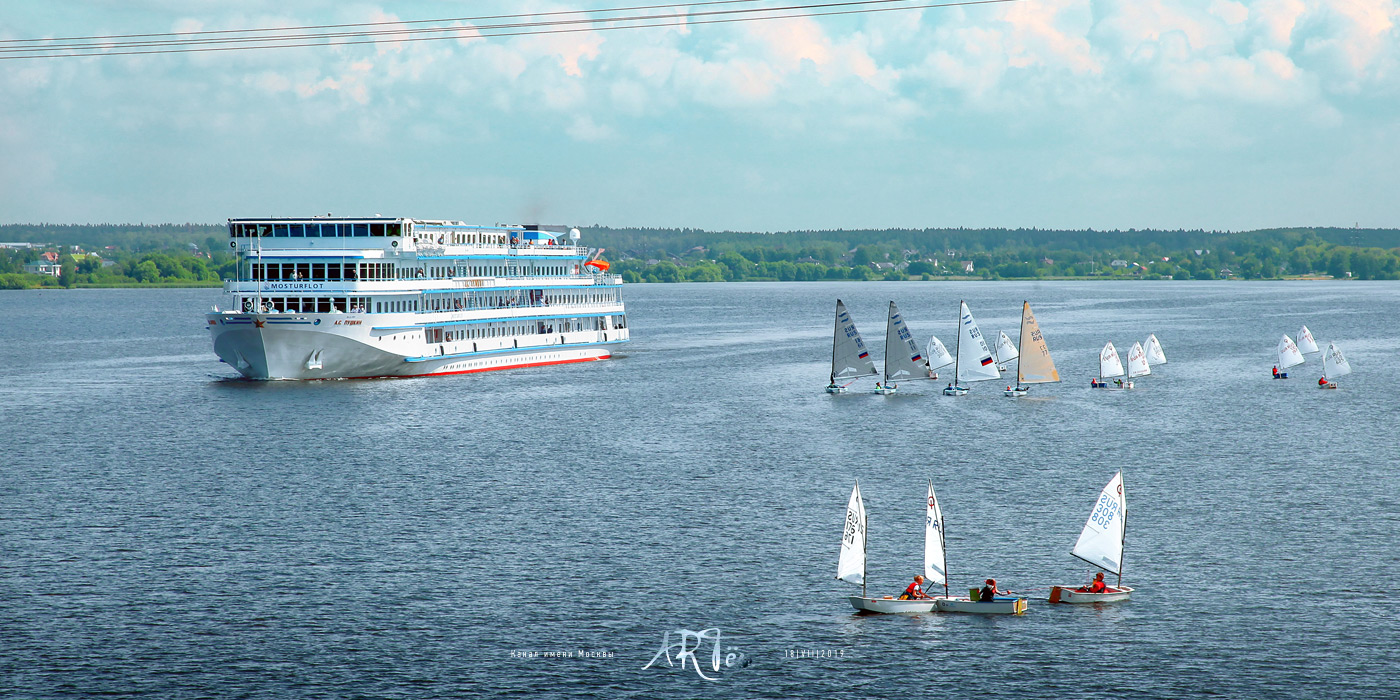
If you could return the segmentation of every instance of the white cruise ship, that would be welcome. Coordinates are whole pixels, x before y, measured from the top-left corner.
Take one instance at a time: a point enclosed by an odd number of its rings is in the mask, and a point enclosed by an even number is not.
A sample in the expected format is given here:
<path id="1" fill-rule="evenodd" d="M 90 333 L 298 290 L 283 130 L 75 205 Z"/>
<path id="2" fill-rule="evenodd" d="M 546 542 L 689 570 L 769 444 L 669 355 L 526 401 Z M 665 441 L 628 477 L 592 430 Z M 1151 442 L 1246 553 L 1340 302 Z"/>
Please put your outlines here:
<path id="1" fill-rule="evenodd" d="M 230 247 L 237 255 L 237 279 L 224 281 L 224 303 L 206 316 L 216 355 L 246 377 L 256 379 L 314 379 L 454 374 L 605 359 L 629 337 L 619 277 L 607 273 L 607 262 L 591 260 L 577 229 L 534 226 L 478 226 L 452 221 L 382 218 L 313 218 L 229 219 Z"/>

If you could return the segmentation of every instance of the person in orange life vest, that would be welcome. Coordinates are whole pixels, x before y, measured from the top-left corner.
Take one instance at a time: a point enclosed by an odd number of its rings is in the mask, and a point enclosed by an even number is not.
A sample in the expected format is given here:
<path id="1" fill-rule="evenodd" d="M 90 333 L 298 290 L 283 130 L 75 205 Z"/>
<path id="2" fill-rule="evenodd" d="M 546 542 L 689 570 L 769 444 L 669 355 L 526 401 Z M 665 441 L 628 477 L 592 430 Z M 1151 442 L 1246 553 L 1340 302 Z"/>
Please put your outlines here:
<path id="1" fill-rule="evenodd" d="M 1000 594 L 1007 595 L 1011 593 L 1009 590 L 998 590 L 996 580 L 989 578 L 979 592 L 979 602 L 993 602 L 996 595 Z"/>
<path id="2" fill-rule="evenodd" d="M 1277 366 L 1275 365 L 1272 369 L 1272 373 L 1274 378 L 1276 379 L 1278 378 L 1280 373 L 1279 372 Z"/>
<path id="3" fill-rule="evenodd" d="M 1080 592 L 1097 593 L 1104 593 L 1108 591 L 1108 587 L 1104 581 L 1104 574 L 1099 571 L 1091 584 L 1084 586 L 1079 589 Z"/>
<path id="4" fill-rule="evenodd" d="M 1321 377 L 1318 381 L 1318 385 L 1321 386 L 1326 386 L 1328 382 L 1325 377 Z"/>
<path id="5" fill-rule="evenodd" d="M 918 599 L 925 599 L 930 597 L 921 589 L 924 579 L 921 575 L 916 575 L 911 583 L 900 597 L 901 600 Z"/>

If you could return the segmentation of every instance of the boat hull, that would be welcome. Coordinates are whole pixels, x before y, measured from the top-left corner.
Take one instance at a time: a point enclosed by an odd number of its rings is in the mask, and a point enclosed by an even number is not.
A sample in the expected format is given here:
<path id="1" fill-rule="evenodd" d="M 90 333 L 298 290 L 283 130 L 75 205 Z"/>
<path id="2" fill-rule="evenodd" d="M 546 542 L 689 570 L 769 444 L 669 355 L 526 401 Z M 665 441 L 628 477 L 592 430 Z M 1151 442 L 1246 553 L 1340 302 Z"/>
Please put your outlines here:
<path id="1" fill-rule="evenodd" d="M 941 598 L 936 600 L 937 608 L 940 612 L 982 614 L 998 614 L 1021 615 L 1027 611 L 1028 603 L 1027 598 L 1005 597 L 998 597 L 991 601 L 974 601 L 969 598 Z"/>
<path id="2" fill-rule="evenodd" d="M 897 393 L 897 388 L 893 387 L 880 387 L 875 389 L 875 393 L 881 395 L 892 395 Z"/>
<path id="3" fill-rule="evenodd" d="M 1004 391 L 1004 395 L 1010 397 L 1017 397 L 1024 396 L 1028 394 L 1028 389 L 1017 389 L 1008 389 Z"/>
<path id="4" fill-rule="evenodd" d="M 314 315 L 238 314 L 211 313 L 208 317 L 216 355 L 246 378 L 258 380 L 299 380 L 446 375 L 601 360 L 611 357 L 614 347 L 627 340 L 625 335 L 611 334 L 611 342 L 601 342 L 604 334 L 591 332 L 544 336 L 548 343 L 514 347 L 481 348 L 469 342 L 451 348 L 423 343 L 376 343 L 377 337 L 346 332 L 346 321 L 361 321 L 354 315 L 319 317 Z M 424 355 L 433 347 L 437 354 Z"/>
<path id="5" fill-rule="evenodd" d="M 1337 385 L 1330 382 L 1324 385 L 1319 385 L 1319 389 L 1329 390 L 1333 390 L 1337 389 Z"/>
<path id="6" fill-rule="evenodd" d="M 1062 586 L 1053 586 L 1049 599 L 1049 603 L 1072 604 L 1092 604 L 1124 601 L 1129 600 L 1130 596 L 1134 589 L 1127 587 L 1117 587 L 1113 590 L 1101 593 L 1093 593 L 1081 591 L 1076 587 Z"/>
<path id="7" fill-rule="evenodd" d="M 846 387 L 840 386 L 829 386 L 824 390 L 828 393 L 833 394 L 842 394 L 847 392 Z"/>
<path id="8" fill-rule="evenodd" d="M 961 387 L 954 387 L 950 388 L 946 387 L 942 390 L 945 396 L 964 396 L 968 394 L 968 389 Z"/>
<path id="9" fill-rule="evenodd" d="M 859 596 L 848 596 L 849 603 L 858 611 L 881 614 L 908 614 L 927 613 L 933 611 L 936 606 L 936 599 L 918 599 L 902 600 L 894 598 L 867 598 Z"/>

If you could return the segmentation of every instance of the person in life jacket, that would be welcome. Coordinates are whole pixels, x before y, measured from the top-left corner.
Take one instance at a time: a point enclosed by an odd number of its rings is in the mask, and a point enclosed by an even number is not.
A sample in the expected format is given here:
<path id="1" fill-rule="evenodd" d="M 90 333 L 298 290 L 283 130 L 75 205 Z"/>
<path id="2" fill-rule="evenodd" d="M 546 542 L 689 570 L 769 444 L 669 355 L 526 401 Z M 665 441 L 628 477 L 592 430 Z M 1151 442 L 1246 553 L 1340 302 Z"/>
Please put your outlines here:
<path id="1" fill-rule="evenodd" d="M 1318 385 L 1321 386 L 1326 386 L 1328 383 L 1325 377 L 1326 376 L 1322 377 L 1318 380 Z"/>
<path id="2" fill-rule="evenodd" d="M 998 590 L 995 579 L 989 578 L 979 592 L 978 598 L 979 602 L 994 602 L 995 596 L 999 594 L 1008 595 L 1012 592 L 1008 590 Z"/>
<path id="3" fill-rule="evenodd" d="M 1084 586 L 1079 589 L 1080 592 L 1095 593 L 1104 593 L 1109 590 L 1104 580 L 1104 575 L 1102 571 L 1096 574 L 1094 580 L 1088 585 Z"/>
<path id="4" fill-rule="evenodd" d="M 1279 371 L 1276 365 L 1272 367 L 1272 374 L 1275 379 L 1279 378 Z"/>
<path id="5" fill-rule="evenodd" d="M 911 583 L 900 597 L 899 600 L 925 599 L 930 597 L 923 591 L 921 587 L 924 582 L 924 578 L 920 575 L 916 575 Z"/>

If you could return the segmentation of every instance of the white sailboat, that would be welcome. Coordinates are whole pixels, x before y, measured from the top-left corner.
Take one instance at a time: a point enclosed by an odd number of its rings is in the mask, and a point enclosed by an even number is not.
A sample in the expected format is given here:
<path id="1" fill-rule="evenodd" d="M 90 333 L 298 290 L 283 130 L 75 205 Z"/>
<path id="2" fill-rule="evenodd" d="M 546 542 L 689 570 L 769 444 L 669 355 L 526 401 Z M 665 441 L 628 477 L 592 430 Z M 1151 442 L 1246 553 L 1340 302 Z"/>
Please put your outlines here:
<path id="1" fill-rule="evenodd" d="M 971 589 L 969 597 L 954 597 L 948 594 L 945 531 L 943 517 L 930 482 L 928 494 L 928 506 L 926 520 L 925 565 L 925 579 L 943 582 L 946 595 L 933 598 L 938 611 L 983 614 L 1022 614 L 1026 611 L 1028 602 L 1025 597 L 995 597 L 990 601 L 977 599 L 972 594 L 978 589 Z M 941 563 L 941 568 L 934 567 L 933 563 Z M 937 537 L 935 541 L 932 532 L 936 530 Z"/>
<path id="2" fill-rule="evenodd" d="M 1135 342 L 1128 353 L 1127 358 L 1127 376 L 1130 381 L 1127 382 L 1127 388 L 1135 388 L 1131 379 L 1152 374 L 1146 358 L 1144 350 L 1141 344 Z"/>
<path id="3" fill-rule="evenodd" d="M 1278 362 L 1274 368 L 1274 379 L 1288 379 L 1288 372 L 1282 371 L 1305 362 L 1304 358 L 1296 345 L 1290 337 L 1284 334 L 1278 345 Z"/>
<path id="4" fill-rule="evenodd" d="M 1335 378 L 1351 373 L 1351 367 L 1335 342 L 1330 342 L 1323 357 L 1324 373 L 1319 383 L 1319 388 L 1330 389 L 1336 389 Z"/>
<path id="5" fill-rule="evenodd" d="M 1023 312 L 1019 340 L 1021 345 L 1018 349 L 1017 385 L 1013 388 L 1008 388 L 1004 393 L 1008 396 L 1025 396 L 1032 384 L 1059 382 L 1060 379 L 1041 331 L 1027 301 L 1023 305 Z"/>
<path id="6" fill-rule="evenodd" d="M 1017 347 L 1011 340 L 1004 331 L 999 331 L 995 349 L 995 356 L 999 372 L 1005 372 L 1007 368 L 1006 363 L 1019 357 L 1019 353 Z"/>
<path id="7" fill-rule="evenodd" d="M 926 348 L 926 355 L 929 365 L 930 379 L 937 379 L 938 376 L 935 370 L 954 363 L 954 359 L 948 352 L 945 347 L 936 336 L 931 336 Z"/>
<path id="8" fill-rule="evenodd" d="M 846 389 L 855 379 L 866 376 L 875 376 L 877 372 L 859 332 L 842 301 L 837 299 L 836 309 L 830 382 L 826 389 L 827 393 L 844 393 Z"/>
<path id="9" fill-rule="evenodd" d="M 884 367 L 884 381 L 876 385 L 875 393 L 886 395 L 894 394 L 897 390 L 897 382 L 902 379 L 931 379 L 931 374 L 928 365 L 893 301 L 890 301 L 887 328 Z"/>
<path id="10" fill-rule="evenodd" d="M 890 596 L 872 598 L 866 597 L 866 564 L 867 526 L 866 513 L 857 481 L 849 499 L 836 578 L 851 583 L 859 583 L 862 588 L 860 596 L 849 596 L 848 601 L 857 611 L 877 613 L 920 613 L 931 612 L 935 606 L 935 600 L 930 598 L 916 599 L 900 599 Z M 927 558 L 929 551 L 928 539 L 932 536 L 926 523 L 925 539 L 926 572 L 929 568 Z M 941 532 L 935 533 L 941 538 Z"/>
<path id="11" fill-rule="evenodd" d="M 1298 332 L 1297 343 L 1296 343 L 1300 353 L 1304 355 L 1319 352 L 1319 348 L 1313 336 L 1307 327 L 1303 325 Z"/>
<path id="12" fill-rule="evenodd" d="M 1109 384 L 1106 380 L 1111 378 L 1124 376 L 1125 372 L 1117 350 L 1112 343 L 1108 342 L 1101 350 L 1099 359 L 1100 365 L 1099 377 L 1091 380 L 1091 387 L 1098 388 L 1109 388 Z M 1119 388 L 1130 388 L 1130 383 L 1125 387 L 1121 380 L 1116 383 Z"/>
<path id="13" fill-rule="evenodd" d="M 1153 366 L 1167 363 L 1167 359 L 1160 342 L 1154 334 L 1150 334 L 1144 344 L 1144 347 L 1148 364 Z"/>
<path id="14" fill-rule="evenodd" d="M 1053 586 L 1049 600 L 1052 603 L 1097 603 L 1127 600 L 1134 589 L 1122 585 L 1123 554 L 1126 525 L 1126 503 L 1121 472 L 1118 472 L 1103 489 L 1072 551 L 1074 556 L 1117 576 L 1116 585 L 1097 592 L 1090 591 L 1088 587 Z"/>
<path id="15" fill-rule="evenodd" d="M 969 392 L 963 383 L 1001 378 L 994 359 L 965 301 L 960 303 L 959 332 L 956 352 L 954 382 L 944 389 L 943 394 L 951 396 L 963 396 Z"/>

